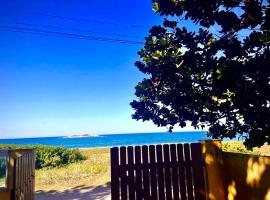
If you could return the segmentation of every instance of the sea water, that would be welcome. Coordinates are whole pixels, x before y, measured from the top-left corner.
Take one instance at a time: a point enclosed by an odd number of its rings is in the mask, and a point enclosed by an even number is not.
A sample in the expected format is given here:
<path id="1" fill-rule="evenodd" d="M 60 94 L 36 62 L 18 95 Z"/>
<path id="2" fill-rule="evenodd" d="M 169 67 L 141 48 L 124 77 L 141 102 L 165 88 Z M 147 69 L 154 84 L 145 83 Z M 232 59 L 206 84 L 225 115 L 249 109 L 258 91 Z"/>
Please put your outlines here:
<path id="1" fill-rule="evenodd" d="M 41 144 L 39 145 L 62 146 L 68 148 L 82 148 L 105 147 L 119 146 L 136 145 L 141 145 L 158 144 L 171 143 L 192 142 L 196 142 L 202 140 L 209 139 L 206 135 L 207 132 L 203 131 L 194 131 L 192 132 L 176 132 L 168 133 L 170 132 L 150 133 L 138 133 L 116 134 L 107 134 L 95 135 L 92 137 L 81 137 L 77 138 L 63 137 L 50 137 L 30 138 L 8 139 L 0 139 L 0 144 L 7 144 L 30 145 L 34 145 Z"/>

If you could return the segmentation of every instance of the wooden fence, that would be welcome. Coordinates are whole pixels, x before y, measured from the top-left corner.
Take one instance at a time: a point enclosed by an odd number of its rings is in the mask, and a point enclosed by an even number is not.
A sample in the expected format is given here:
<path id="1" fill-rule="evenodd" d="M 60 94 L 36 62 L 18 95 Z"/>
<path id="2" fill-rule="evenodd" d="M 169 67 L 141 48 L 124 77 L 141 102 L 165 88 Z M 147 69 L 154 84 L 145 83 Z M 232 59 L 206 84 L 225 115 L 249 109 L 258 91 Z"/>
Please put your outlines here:
<path id="1" fill-rule="evenodd" d="M 6 186 L 5 190 L 2 190 L 2 195 L 0 191 L 0 197 L 6 197 L 2 200 L 34 200 L 34 196 L 35 192 L 34 188 L 35 184 L 35 151 L 32 149 L 19 149 L 17 150 L 6 150 L 7 154 L 7 169 L 6 182 Z"/>
<path id="2" fill-rule="evenodd" d="M 111 188 L 112 200 L 116 200 L 120 199 L 124 200 L 128 199 L 133 200 L 149 199 L 158 200 L 172 199 L 191 200 L 206 200 L 206 186 L 204 168 L 204 163 L 202 157 L 201 143 L 194 143 L 190 144 L 186 143 L 184 144 L 169 144 L 161 145 L 117 147 L 111 148 Z"/>

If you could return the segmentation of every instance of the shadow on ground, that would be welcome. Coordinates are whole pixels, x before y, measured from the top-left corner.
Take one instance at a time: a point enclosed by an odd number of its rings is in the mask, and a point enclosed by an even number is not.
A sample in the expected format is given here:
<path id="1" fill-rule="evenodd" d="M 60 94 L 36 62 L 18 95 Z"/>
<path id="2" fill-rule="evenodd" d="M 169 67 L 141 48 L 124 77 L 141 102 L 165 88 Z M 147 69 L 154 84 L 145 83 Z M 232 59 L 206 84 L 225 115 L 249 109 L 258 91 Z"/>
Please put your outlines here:
<path id="1" fill-rule="evenodd" d="M 42 191 L 38 191 L 36 195 L 36 200 L 62 200 L 60 199 L 67 200 L 110 200 L 110 187 L 106 186 L 89 187 L 82 185 L 81 185 L 61 192 L 52 190 L 46 192 Z"/>

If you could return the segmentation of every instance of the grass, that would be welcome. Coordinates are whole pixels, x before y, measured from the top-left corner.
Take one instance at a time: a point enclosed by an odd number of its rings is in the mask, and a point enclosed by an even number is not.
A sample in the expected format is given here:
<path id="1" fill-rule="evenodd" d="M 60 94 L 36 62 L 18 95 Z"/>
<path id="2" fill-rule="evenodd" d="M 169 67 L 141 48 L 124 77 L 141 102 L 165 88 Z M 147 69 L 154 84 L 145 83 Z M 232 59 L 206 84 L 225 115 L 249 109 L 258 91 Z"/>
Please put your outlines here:
<path id="1" fill-rule="evenodd" d="M 5 177 L 1 177 L 0 180 L 0 188 L 5 186 L 5 179 L 6 181 Z"/>
<path id="2" fill-rule="evenodd" d="M 101 185 L 105 185 L 109 183 L 110 179 L 110 159 L 109 148 L 97 148 L 93 149 L 81 149 L 82 154 L 88 158 L 86 160 L 71 164 L 67 165 L 67 166 L 49 169 L 44 169 L 36 170 L 36 192 L 43 192 L 64 191 L 72 188 L 85 187 L 91 187 Z M 248 151 L 244 146 L 242 142 L 223 142 L 223 150 L 226 151 L 249 153 L 261 155 L 270 155 L 270 146 L 264 146 L 260 148 L 256 148 L 252 151 Z"/>
<path id="3" fill-rule="evenodd" d="M 87 160 L 82 161 L 77 163 L 70 164 L 66 166 L 57 168 L 36 170 L 36 192 L 63 191 L 70 188 L 74 188 L 79 186 L 88 187 L 108 184 L 110 180 L 110 159 L 109 148 L 97 148 L 95 149 L 80 149 L 83 155 L 87 156 Z"/>
<path id="4" fill-rule="evenodd" d="M 247 150 L 243 143 L 244 142 L 236 141 L 223 141 L 222 144 L 222 149 L 223 151 L 236 152 L 251 154 L 260 155 L 270 156 L 270 145 L 265 145 L 259 148 L 253 148 L 253 150 L 251 151 Z"/>

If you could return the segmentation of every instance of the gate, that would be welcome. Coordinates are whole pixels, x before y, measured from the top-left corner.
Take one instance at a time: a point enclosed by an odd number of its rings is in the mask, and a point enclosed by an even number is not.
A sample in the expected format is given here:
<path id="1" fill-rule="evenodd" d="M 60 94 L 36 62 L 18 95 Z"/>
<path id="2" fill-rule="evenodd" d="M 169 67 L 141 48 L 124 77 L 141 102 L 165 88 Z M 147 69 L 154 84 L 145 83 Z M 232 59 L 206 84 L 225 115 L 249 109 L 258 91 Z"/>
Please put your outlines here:
<path id="1" fill-rule="evenodd" d="M 17 149 L 15 150 L 0 150 L 0 156 L 5 157 L 6 163 L 6 178 L 5 182 L 6 182 L 5 186 L 0 192 L 0 200 L 34 200 L 35 190 L 34 191 L 35 185 L 35 149 Z"/>
<path id="2" fill-rule="evenodd" d="M 172 199 L 191 200 L 206 200 L 206 187 L 204 165 L 202 154 L 201 143 L 185 143 L 183 144 L 170 144 L 160 145 L 117 147 L 111 148 L 111 188 L 112 200 L 124 200 L 128 199 L 133 200 L 149 199 L 158 200 Z"/>
<path id="3" fill-rule="evenodd" d="M 14 152 L 16 156 L 14 156 L 14 183 L 13 181 L 14 187 L 12 195 L 12 199 L 17 200 L 34 200 L 35 191 L 34 190 L 35 180 L 35 155 L 34 150 L 30 149 L 25 149 L 23 150 L 19 150 L 16 155 L 16 152 Z"/>

